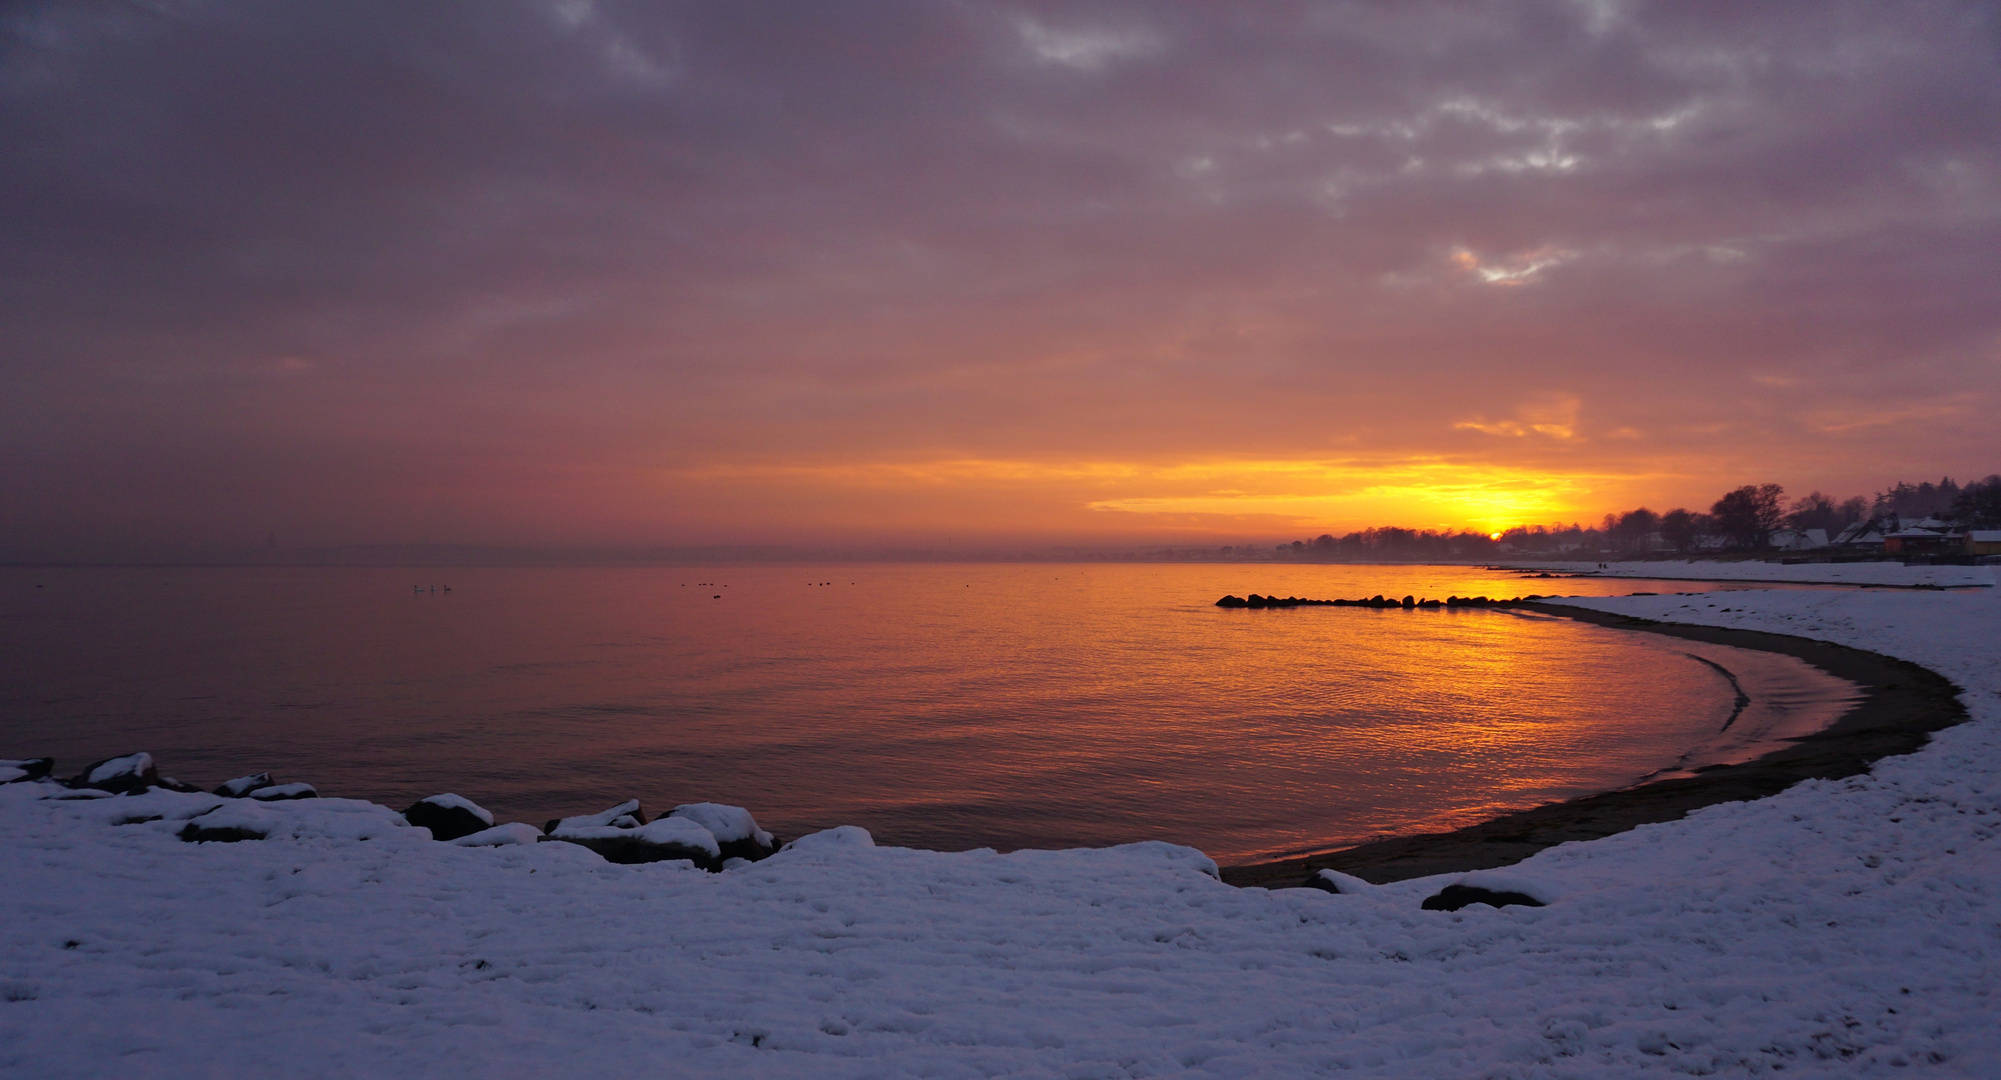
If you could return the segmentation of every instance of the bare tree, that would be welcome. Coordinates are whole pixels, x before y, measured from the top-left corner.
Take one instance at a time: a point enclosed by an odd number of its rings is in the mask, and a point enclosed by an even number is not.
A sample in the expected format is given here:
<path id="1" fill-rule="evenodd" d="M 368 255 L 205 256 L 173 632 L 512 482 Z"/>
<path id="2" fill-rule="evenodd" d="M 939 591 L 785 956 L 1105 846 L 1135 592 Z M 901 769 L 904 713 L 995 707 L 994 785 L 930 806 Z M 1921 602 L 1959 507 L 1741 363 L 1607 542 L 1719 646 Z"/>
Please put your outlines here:
<path id="1" fill-rule="evenodd" d="M 1819 528 L 1825 530 L 1830 537 L 1849 525 L 1868 516 L 1869 501 L 1858 496 L 1837 504 L 1833 498 L 1819 491 L 1815 491 L 1794 501 L 1784 519 L 1784 524 L 1790 528 L 1800 530 Z"/>

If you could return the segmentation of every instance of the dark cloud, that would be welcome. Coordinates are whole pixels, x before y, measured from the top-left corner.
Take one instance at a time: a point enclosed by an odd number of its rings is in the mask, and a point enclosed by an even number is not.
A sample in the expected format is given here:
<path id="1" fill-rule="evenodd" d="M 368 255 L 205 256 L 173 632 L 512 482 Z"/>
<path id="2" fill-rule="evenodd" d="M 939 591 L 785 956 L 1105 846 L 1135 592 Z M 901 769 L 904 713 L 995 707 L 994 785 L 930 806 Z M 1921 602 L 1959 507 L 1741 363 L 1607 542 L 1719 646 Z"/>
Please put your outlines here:
<path id="1" fill-rule="evenodd" d="M 2001 338 L 2001 20 L 1987 3 L 1667 4 L 616 4 L 58 4 L 9 7 L 0 22 L 0 489 L 13 551 L 107 531 L 212 542 L 278 527 L 333 539 L 746 539 L 769 524 L 690 511 L 677 469 L 979 459 L 1146 462 L 1422 454 L 1649 476 L 1672 499 L 1728 476 L 1860 489 L 1906 471 L 1989 470 Z M 1570 439 L 1492 434 L 1508 418 L 1558 399 L 1577 401 Z M 576 506 L 558 528 L 535 507 Z"/>

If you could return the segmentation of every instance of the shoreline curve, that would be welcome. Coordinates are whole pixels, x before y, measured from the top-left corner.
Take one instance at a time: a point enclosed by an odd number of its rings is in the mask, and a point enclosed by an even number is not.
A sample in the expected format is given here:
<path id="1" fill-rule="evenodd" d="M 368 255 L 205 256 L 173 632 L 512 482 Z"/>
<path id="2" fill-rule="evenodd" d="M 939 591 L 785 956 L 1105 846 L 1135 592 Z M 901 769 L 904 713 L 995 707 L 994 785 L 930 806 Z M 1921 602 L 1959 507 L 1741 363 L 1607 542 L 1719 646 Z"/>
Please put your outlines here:
<path id="1" fill-rule="evenodd" d="M 1878 759 L 1912 752 L 1926 745 L 1931 734 L 1970 719 L 1955 683 L 1919 665 L 1869 651 L 1793 635 L 1666 622 L 1543 601 L 1523 601 L 1513 606 L 1603 626 L 1794 656 L 1862 688 L 1862 699 L 1827 727 L 1749 762 L 1709 767 L 1692 776 L 1661 780 L 1532 808 L 1448 832 L 1395 837 L 1322 854 L 1221 868 L 1222 881 L 1242 887 L 1301 887 L 1321 869 L 1331 869 L 1378 884 L 1440 874 L 1468 872 L 1509 866 L 1551 846 L 1614 835 L 1641 825 L 1677 820 L 1704 806 L 1769 797 L 1807 779 L 1836 779 L 1866 772 Z"/>

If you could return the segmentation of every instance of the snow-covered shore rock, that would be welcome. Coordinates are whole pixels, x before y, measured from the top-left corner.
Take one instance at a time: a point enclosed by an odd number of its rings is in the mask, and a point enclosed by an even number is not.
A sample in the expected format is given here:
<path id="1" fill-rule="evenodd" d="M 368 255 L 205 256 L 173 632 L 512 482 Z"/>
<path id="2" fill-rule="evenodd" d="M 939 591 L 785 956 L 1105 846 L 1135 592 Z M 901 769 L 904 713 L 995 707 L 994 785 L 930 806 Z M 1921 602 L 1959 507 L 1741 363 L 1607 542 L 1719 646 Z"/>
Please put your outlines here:
<path id="1" fill-rule="evenodd" d="M 424 798 L 404 810 L 403 815 L 411 825 L 429 829 L 434 839 L 445 841 L 454 841 L 492 828 L 496 825 L 492 813 L 468 799 L 448 793 Z"/>
<path id="2" fill-rule="evenodd" d="M 293 1076 L 563 1075 L 576 1076 L 1213 1076 L 1577 1077 L 1702 1075 L 2001 1076 L 2001 1035 L 1992 1019 L 2001 985 L 2001 670 L 2001 597 L 1969 593 L 1747 591 L 1721 605 L 1685 595 L 1563 601 L 1656 618 L 1803 634 L 1905 657 L 1958 681 L 1972 717 L 1917 754 L 1881 761 L 1870 775 L 1800 785 L 1772 799 L 1721 806 L 1596 842 L 1558 847 L 1505 870 L 1330 892 L 1229 888 L 1198 851 L 1159 843 L 1090 851 L 936 853 L 875 846 L 859 828 L 801 838 L 767 859 L 711 875 L 676 862 L 616 866 L 571 843 L 443 844 L 348 800 L 228 801 L 190 819 L 170 815 L 221 797 L 166 793 L 56 801 L 48 781 L 0 784 L 0 1074 L 38 1077 L 181 1076 L 267 1071 Z M 1424 911 L 1419 903 L 1453 883 L 1526 894 L 1547 905 Z M 187 844 L 176 837 L 187 823 L 233 812 L 272 837 L 259 843 Z"/>

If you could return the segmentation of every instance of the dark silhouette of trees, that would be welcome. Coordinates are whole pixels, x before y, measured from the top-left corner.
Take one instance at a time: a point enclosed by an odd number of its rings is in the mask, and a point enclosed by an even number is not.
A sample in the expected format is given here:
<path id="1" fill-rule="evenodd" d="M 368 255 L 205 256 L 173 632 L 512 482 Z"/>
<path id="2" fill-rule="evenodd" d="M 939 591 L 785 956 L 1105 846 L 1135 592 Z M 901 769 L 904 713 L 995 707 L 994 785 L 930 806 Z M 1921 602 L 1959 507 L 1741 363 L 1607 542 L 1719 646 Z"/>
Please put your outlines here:
<path id="1" fill-rule="evenodd" d="M 1995 474 L 1967 485 L 1958 492 L 1950 507 L 1949 513 L 1955 521 L 1972 528 L 2001 528 L 2001 474 Z"/>
<path id="2" fill-rule="evenodd" d="M 1612 542 L 1619 550 L 1631 553 L 1645 552 L 1651 548 L 1653 537 L 1659 527 L 1660 517 L 1648 508 L 1642 507 L 1617 516 L 1606 530 Z"/>
<path id="3" fill-rule="evenodd" d="M 1491 556 L 1498 545 L 1486 534 L 1464 531 L 1453 533 L 1392 527 L 1380 527 L 1353 532 L 1338 538 L 1326 533 L 1310 541 L 1297 541 L 1277 546 L 1279 556 L 1313 561 L 1348 560 L 1374 560 L 1475 559 Z"/>
<path id="4" fill-rule="evenodd" d="M 1869 501 L 1859 496 L 1838 503 L 1830 496 L 1816 490 L 1794 501 L 1784 519 L 1785 526 L 1794 530 L 1823 529 L 1831 538 L 1848 526 L 1869 516 L 1871 505 Z"/>
<path id="5" fill-rule="evenodd" d="M 1674 508 L 1660 516 L 1658 528 L 1664 542 L 1678 553 L 1685 554 L 1693 550 L 1698 540 L 1707 531 L 1708 523 L 1703 516 L 1683 508 Z"/>
<path id="6" fill-rule="evenodd" d="M 1559 522 L 1549 525 L 1517 526 L 1506 531 L 1499 537 L 1499 543 L 1508 545 L 1514 551 L 1541 553 L 1598 550 L 1605 533 L 1598 529 L 1587 529 L 1577 523 L 1565 524 Z"/>
<path id="7" fill-rule="evenodd" d="M 1587 555 L 1609 551 L 1640 556 L 1663 546 L 1685 556 L 1699 549 L 1706 537 L 1722 537 L 1735 549 L 1761 553 L 1769 548 L 1772 533 L 1782 526 L 1798 530 L 1823 529 L 1831 540 L 1851 524 L 1893 514 L 1903 517 L 1947 516 L 1967 527 L 2001 528 L 2001 473 L 1962 487 L 1945 477 L 1937 483 L 1897 483 L 1873 501 L 1859 496 L 1839 501 L 1818 489 L 1785 505 L 1780 484 L 1744 485 L 1720 497 L 1705 515 L 1679 506 L 1659 515 L 1645 507 L 1605 515 L 1599 528 L 1587 528 L 1577 523 L 1515 526 L 1496 537 L 1469 531 L 1453 533 L 1392 527 L 1367 528 L 1337 537 L 1329 534 L 1277 546 L 1276 557 L 1307 561 L 1368 561 L 1475 560 L 1506 552 Z"/>
<path id="8" fill-rule="evenodd" d="M 1780 526 L 1784 517 L 1782 503 L 1783 489 L 1779 484 L 1744 485 L 1726 494 L 1710 508 L 1714 529 L 1734 546 L 1742 549 L 1761 550 L 1768 546 L 1771 533 Z"/>
<path id="9" fill-rule="evenodd" d="M 1960 487 L 1948 477 L 1943 477 L 1939 483 L 1923 482 L 1915 485 L 1900 481 L 1892 487 L 1876 496 L 1873 509 L 1876 516 L 1894 514 L 1901 519 L 1920 519 L 1950 512 L 1961 492 Z"/>

